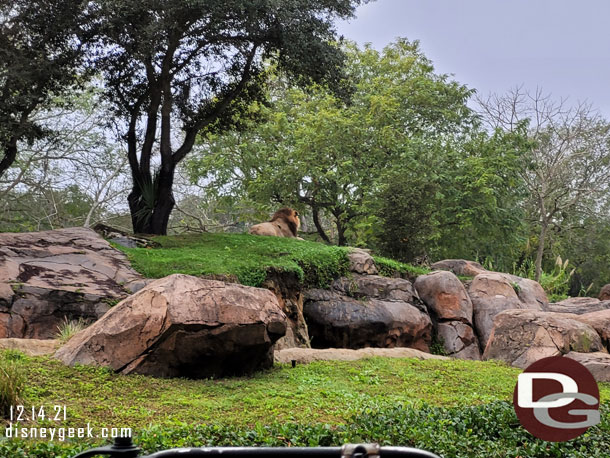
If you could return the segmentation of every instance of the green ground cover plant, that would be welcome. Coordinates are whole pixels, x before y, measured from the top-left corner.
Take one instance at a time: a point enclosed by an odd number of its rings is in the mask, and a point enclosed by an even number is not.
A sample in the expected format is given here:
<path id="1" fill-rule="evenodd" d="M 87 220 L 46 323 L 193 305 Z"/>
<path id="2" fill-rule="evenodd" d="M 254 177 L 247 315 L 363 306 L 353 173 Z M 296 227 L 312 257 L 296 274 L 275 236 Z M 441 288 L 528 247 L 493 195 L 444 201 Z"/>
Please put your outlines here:
<path id="1" fill-rule="evenodd" d="M 602 423 L 591 429 L 582 437 L 564 444 L 553 444 L 535 440 L 519 426 L 510 401 L 519 370 L 498 362 L 373 358 L 349 362 L 318 362 L 307 365 L 280 365 L 252 376 L 212 380 L 160 379 L 142 376 L 123 376 L 106 369 L 79 366 L 70 368 L 50 358 L 13 356 L 9 359 L 22 367 L 27 381 L 23 391 L 24 405 L 67 405 L 67 419 L 60 424 L 66 427 L 95 426 L 132 427 L 137 444 L 148 452 L 182 446 L 260 445 L 275 446 L 330 446 L 349 442 L 372 441 L 387 444 L 422 447 L 448 457 L 486 456 L 515 457 L 571 456 L 594 457 L 610 446 L 610 384 L 600 384 L 603 406 Z M 0 457 L 69 457 L 93 444 L 82 439 L 68 442 L 3 439 L 0 443 Z M 59 426 L 46 419 L 37 426 Z"/>
<path id="2" fill-rule="evenodd" d="M 294 272 L 305 287 L 327 287 L 333 279 L 348 274 L 348 248 L 286 238 L 254 236 L 247 234 L 234 234 L 204 233 L 173 236 L 160 236 L 153 239 L 161 246 L 154 248 L 129 248 L 113 245 L 117 248 L 126 253 L 134 269 L 149 278 L 159 278 L 175 273 L 181 273 L 193 275 L 235 275 L 240 283 L 251 286 L 261 286 L 270 271 Z M 429 273 L 426 269 L 415 267 L 385 258 L 375 257 L 382 275 L 391 276 L 409 275 L 414 276 Z"/>

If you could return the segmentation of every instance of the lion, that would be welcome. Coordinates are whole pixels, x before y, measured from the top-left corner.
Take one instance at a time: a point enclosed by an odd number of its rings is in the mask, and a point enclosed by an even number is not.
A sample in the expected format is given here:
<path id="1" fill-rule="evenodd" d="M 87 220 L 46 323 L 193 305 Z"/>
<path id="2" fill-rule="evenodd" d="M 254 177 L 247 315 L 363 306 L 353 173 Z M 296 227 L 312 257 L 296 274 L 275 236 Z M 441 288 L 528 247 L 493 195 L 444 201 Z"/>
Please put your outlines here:
<path id="1" fill-rule="evenodd" d="M 274 213 L 270 221 L 257 224 L 253 226 L 249 229 L 249 234 L 295 238 L 300 240 L 304 240 L 302 238 L 298 237 L 297 232 L 300 227 L 299 213 L 295 210 L 288 207 L 284 207 Z"/>

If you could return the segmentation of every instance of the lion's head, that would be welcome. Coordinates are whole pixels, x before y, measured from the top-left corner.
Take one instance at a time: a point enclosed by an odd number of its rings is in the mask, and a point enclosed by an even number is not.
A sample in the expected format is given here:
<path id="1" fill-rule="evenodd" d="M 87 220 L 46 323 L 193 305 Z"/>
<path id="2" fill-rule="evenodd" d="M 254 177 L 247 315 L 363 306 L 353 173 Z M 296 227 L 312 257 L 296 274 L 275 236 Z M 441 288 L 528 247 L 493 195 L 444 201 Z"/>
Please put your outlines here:
<path id="1" fill-rule="evenodd" d="M 287 225 L 292 233 L 294 237 L 297 237 L 297 232 L 300 227 L 300 223 L 299 214 L 296 210 L 288 207 L 284 207 L 276 211 L 271 218 L 270 222 L 274 222 L 278 220 L 284 221 Z"/>

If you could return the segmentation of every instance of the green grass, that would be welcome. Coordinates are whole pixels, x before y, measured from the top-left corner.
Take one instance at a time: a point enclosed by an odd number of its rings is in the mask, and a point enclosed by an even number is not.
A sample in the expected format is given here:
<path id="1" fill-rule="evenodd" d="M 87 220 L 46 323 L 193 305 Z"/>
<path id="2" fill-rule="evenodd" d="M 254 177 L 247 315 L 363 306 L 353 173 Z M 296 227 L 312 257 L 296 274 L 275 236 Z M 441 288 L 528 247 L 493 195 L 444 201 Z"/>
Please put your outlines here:
<path id="1" fill-rule="evenodd" d="M 431 270 L 425 267 L 415 266 L 397 261 L 392 259 L 379 256 L 374 256 L 375 262 L 378 268 L 379 274 L 383 276 L 392 277 L 398 276 L 413 279 L 420 275 L 425 275 L 431 272 Z"/>
<path id="2" fill-rule="evenodd" d="M 288 365 L 281 365 L 250 377 L 209 380 L 159 379 L 143 376 L 122 376 L 105 369 L 80 366 L 70 368 L 53 359 L 38 357 L 11 358 L 23 367 L 28 382 L 24 391 L 25 406 L 46 406 L 48 411 L 55 405 L 67 405 L 67 419 L 58 425 L 65 427 L 81 427 L 89 423 L 94 427 L 131 427 L 138 444 L 148 452 L 172 447 L 214 445 L 339 445 L 344 442 L 377 441 L 381 443 L 423 447 L 449 457 L 486 456 L 569 456 L 566 452 L 574 447 L 581 451 L 570 456 L 594 456 L 590 451 L 605 446 L 610 433 L 609 414 L 610 384 L 600 384 L 604 412 L 602 425 L 591 429 L 592 433 L 578 442 L 556 445 L 534 440 L 518 425 L 510 401 L 519 370 L 498 362 L 373 358 L 350 362 L 318 362 L 293 368 Z M 0 457 L 67 457 L 91 444 L 81 439 L 70 443 L 12 440 L 0 441 Z M 37 422 L 37 426 L 59 426 L 52 420 Z"/>
<path id="3" fill-rule="evenodd" d="M 259 287 L 265 280 L 270 270 L 294 273 L 303 284 L 310 286 L 325 287 L 335 278 L 346 274 L 348 270 L 347 249 L 323 244 L 286 238 L 255 236 L 247 234 L 215 234 L 207 233 L 176 236 L 160 236 L 153 239 L 161 245 L 159 248 L 132 248 L 116 247 L 127 254 L 134 268 L 145 276 L 151 278 L 159 278 L 175 273 L 183 273 L 193 275 L 235 275 L 242 284 Z"/>
<path id="4" fill-rule="evenodd" d="M 175 421 L 186 422 L 193 420 L 243 426 L 271 420 L 305 422 L 344 422 L 351 413 L 371 404 L 404 402 L 442 406 L 471 405 L 497 400 L 507 400 L 511 397 L 518 370 L 500 363 L 452 360 L 446 361 L 430 360 L 374 358 L 352 362 L 318 362 L 293 368 L 285 365 L 247 377 L 211 380 L 163 379 L 135 375 L 127 376 L 114 374 L 110 370 L 84 366 L 68 367 L 52 359 L 30 357 L 24 365 L 29 382 L 24 394 L 29 403 L 36 405 L 66 404 L 68 409 L 68 424 L 76 426 L 83 423 L 127 425 L 140 428 L 152 423 L 172 425 Z"/>
<path id="5" fill-rule="evenodd" d="M 302 241 L 286 238 L 255 236 L 247 234 L 218 234 L 206 233 L 175 236 L 160 236 L 153 239 L 161 246 L 156 248 L 127 248 L 116 245 L 116 248 L 126 253 L 134 269 L 149 278 L 159 278 L 175 273 L 181 273 L 193 275 L 221 275 L 236 276 L 241 284 L 253 286 L 261 286 L 270 271 L 292 272 L 305 287 L 327 287 L 332 280 L 348 273 L 347 247 L 337 247 L 315 242 Z M 415 277 L 430 271 L 381 257 L 374 257 L 381 275 Z"/>
<path id="6" fill-rule="evenodd" d="M 67 424 L 75 426 L 84 422 L 100 425 L 108 424 L 127 425 L 140 428 L 150 423 L 169 424 L 193 420 L 243 426 L 274 420 L 304 422 L 343 422 L 354 412 L 370 405 L 405 403 L 444 406 L 474 405 L 499 400 L 510 401 L 519 370 L 498 362 L 373 358 L 350 362 L 317 362 L 292 368 L 288 365 L 280 365 L 270 370 L 256 373 L 252 377 L 229 378 L 214 380 L 163 379 L 137 375 L 123 376 L 106 369 L 85 366 L 67 367 L 51 358 L 25 357 L 19 360 L 23 365 L 28 383 L 24 393 L 25 400 L 34 405 L 66 404 L 68 409 Z M 610 401 L 610 386 L 602 384 L 602 398 Z"/>

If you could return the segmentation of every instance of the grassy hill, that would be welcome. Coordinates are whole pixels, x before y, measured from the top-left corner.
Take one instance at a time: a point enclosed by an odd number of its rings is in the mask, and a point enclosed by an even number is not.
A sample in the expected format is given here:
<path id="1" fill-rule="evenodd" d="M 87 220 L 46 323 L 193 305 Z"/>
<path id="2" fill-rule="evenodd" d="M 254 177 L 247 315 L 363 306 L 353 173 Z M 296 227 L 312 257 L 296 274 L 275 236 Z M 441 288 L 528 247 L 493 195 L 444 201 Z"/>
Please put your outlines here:
<path id="1" fill-rule="evenodd" d="M 148 453 L 171 447 L 238 445 L 293 446 L 340 445 L 347 442 L 375 442 L 424 448 L 446 457 L 604 457 L 610 448 L 610 384 L 600 384 L 602 399 L 602 423 L 575 440 L 565 443 L 550 443 L 536 440 L 520 426 L 510 403 L 519 370 L 494 361 L 428 360 L 374 358 L 351 362 L 318 362 L 294 368 L 284 365 L 246 377 L 211 380 L 159 379 L 143 376 L 123 376 L 106 369 L 79 366 L 71 368 L 49 358 L 26 357 L 14 351 L 0 352 L 0 383 L 5 383 L 1 375 L 6 370 L 17 371 L 24 386 L 21 401 L 25 406 L 44 406 L 48 412 L 55 405 L 66 405 L 66 419 L 58 422 L 50 419 L 22 423 L 18 426 L 83 427 L 90 424 L 98 434 L 101 427 L 132 428 L 136 443 Z M 158 248 L 120 249 L 128 255 L 135 268 L 148 277 L 160 277 L 176 272 L 198 275 L 230 275 L 247 285 L 260 286 L 269 271 L 278 270 L 294 273 L 305 286 L 324 286 L 348 270 L 347 249 L 287 239 L 246 235 L 205 234 L 174 237 L 157 237 Z M 0 439 L 0 457 L 68 457 L 95 444 L 109 443 L 102 438 L 61 441 L 18 439 Z M 383 275 L 415 276 L 426 271 L 387 259 L 376 258 Z"/>
<path id="2" fill-rule="evenodd" d="M 251 286 L 260 286 L 264 281 L 269 270 L 276 270 L 295 273 L 305 286 L 325 287 L 335 278 L 344 275 L 348 272 L 348 263 L 347 254 L 350 248 L 331 246 L 320 243 L 286 238 L 254 236 L 247 234 L 218 234 L 206 233 L 175 236 L 160 236 L 153 239 L 161 246 L 154 248 L 127 248 L 113 245 L 118 249 L 126 253 L 133 267 L 143 275 L 150 278 L 158 278 L 175 273 L 183 273 L 193 275 L 224 275 L 237 277 L 240 283 Z M 417 275 L 427 273 L 427 270 L 381 257 L 375 257 L 382 275 Z"/>

